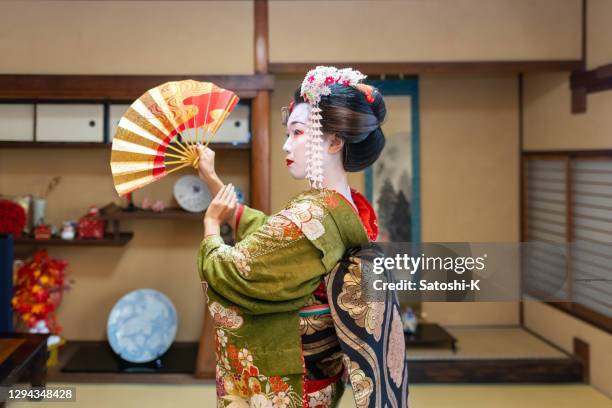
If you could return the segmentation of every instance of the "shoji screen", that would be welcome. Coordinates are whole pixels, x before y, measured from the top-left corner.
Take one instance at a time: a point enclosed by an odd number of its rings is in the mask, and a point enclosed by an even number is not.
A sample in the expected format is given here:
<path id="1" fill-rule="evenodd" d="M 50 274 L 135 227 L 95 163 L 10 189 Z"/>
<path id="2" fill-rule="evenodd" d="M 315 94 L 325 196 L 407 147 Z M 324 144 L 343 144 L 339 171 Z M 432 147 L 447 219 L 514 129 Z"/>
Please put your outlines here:
<path id="1" fill-rule="evenodd" d="M 524 241 L 530 241 L 529 249 L 524 259 L 524 287 L 527 293 L 548 301 L 552 294 L 562 297 L 569 296 L 575 304 L 564 306 L 573 311 L 578 309 L 590 315 L 594 312 L 608 319 L 612 316 L 612 157 L 567 154 L 566 156 L 526 156 L 524 184 Z"/>
<path id="2" fill-rule="evenodd" d="M 571 168 L 572 241 L 575 243 L 572 250 L 571 267 L 575 284 L 573 288 L 573 294 L 576 302 L 608 316 L 612 316 L 612 160 L 603 160 L 573 159 Z"/>
<path id="3" fill-rule="evenodd" d="M 549 298 L 552 296 L 562 298 L 567 297 L 568 283 L 567 275 L 568 263 L 567 255 L 564 250 L 567 239 L 567 164 L 564 158 L 558 159 L 532 159 L 527 161 L 525 187 L 526 208 L 525 213 L 526 219 L 525 240 L 539 242 L 537 246 L 529 245 L 529 250 L 524 258 L 528 272 L 524 276 L 524 287 L 528 294 Z"/>

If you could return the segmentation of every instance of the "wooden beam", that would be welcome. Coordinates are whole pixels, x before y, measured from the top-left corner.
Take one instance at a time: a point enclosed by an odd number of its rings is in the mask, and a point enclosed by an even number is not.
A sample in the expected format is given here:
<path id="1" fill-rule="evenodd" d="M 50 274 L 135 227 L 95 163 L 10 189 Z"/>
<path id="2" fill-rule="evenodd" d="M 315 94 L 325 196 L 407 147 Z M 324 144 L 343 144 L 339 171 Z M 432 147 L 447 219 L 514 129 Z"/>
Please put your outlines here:
<path id="1" fill-rule="evenodd" d="M 240 98 L 252 98 L 259 90 L 272 90 L 274 86 L 274 76 L 264 74 L 248 75 L 24 75 L 0 74 L 0 99 L 7 100 L 76 100 L 99 101 L 131 102 L 139 97 L 148 90 L 165 82 L 189 79 L 207 82 L 212 82 L 221 87 L 235 91 Z"/>
<path id="2" fill-rule="evenodd" d="M 507 73 L 554 72 L 573 71 L 582 67 L 582 60 L 556 60 L 518 61 L 477 61 L 435 62 L 306 62 L 284 63 L 269 63 L 269 72 L 273 74 L 303 74 L 317 65 L 331 65 L 341 67 L 349 66 L 369 75 L 380 74 L 394 75 L 398 74 L 411 75 L 431 73 Z"/>
<path id="3" fill-rule="evenodd" d="M 608 160 L 612 159 L 612 150 L 608 149 L 604 149 L 600 150 L 534 150 L 524 151 L 523 154 L 527 159 L 544 159 L 563 160 L 567 157 L 576 158 L 603 159 Z"/>
<path id="4" fill-rule="evenodd" d="M 577 71 L 573 72 L 570 78 L 570 85 L 573 91 L 583 90 L 587 93 L 593 93 L 600 92 L 612 89 L 612 64 L 607 64 L 591 70 L 585 71 Z"/>

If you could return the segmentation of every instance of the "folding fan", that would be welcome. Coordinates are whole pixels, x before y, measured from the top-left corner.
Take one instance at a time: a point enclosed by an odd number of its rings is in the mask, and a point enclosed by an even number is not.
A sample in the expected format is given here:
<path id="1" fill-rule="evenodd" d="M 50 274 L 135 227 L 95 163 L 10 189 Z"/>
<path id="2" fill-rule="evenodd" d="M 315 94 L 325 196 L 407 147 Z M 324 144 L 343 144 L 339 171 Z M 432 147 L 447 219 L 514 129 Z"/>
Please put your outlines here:
<path id="1" fill-rule="evenodd" d="M 240 99 L 232 92 L 221 88 L 212 83 L 189 80 L 168 82 L 149 90 L 132 104 L 121 119 L 112 143 L 111 168 L 115 188 L 120 196 L 142 187 L 186 166 L 198 167 L 199 158 L 196 149 L 198 143 L 208 145 L 216 132 Z"/>

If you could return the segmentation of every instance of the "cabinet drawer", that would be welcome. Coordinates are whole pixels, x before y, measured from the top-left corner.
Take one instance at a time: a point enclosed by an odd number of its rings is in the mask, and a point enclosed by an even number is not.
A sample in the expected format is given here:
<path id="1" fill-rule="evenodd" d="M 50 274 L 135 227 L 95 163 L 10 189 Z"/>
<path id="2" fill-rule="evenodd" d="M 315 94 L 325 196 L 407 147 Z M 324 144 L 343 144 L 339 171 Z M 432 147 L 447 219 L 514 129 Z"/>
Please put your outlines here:
<path id="1" fill-rule="evenodd" d="M 42 142 L 46 141 L 61 142 L 103 142 L 103 125 L 104 109 L 103 105 L 93 104 L 38 104 L 36 110 L 36 140 Z"/>
<path id="2" fill-rule="evenodd" d="M 34 104 L 0 104 L 0 140 L 5 141 L 33 141 L 34 137 Z"/>
<path id="3" fill-rule="evenodd" d="M 237 105 L 220 127 L 213 139 L 213 142 L 246 143 L 250 142 L 250 125 L 249 121 L 250 115 L 250 110 L 248 106 L 244 105 Z"/>
<path id="4" fill-rule="evenodd" d="M 118 124 L 123 115 L 124 115 L 130 106 L 129 104 L 110 104 L 109 107 L 109 121 L 108 125 L 109 133 L 108 132 L 109 142 L 112 141 L 117 130 Z"/>

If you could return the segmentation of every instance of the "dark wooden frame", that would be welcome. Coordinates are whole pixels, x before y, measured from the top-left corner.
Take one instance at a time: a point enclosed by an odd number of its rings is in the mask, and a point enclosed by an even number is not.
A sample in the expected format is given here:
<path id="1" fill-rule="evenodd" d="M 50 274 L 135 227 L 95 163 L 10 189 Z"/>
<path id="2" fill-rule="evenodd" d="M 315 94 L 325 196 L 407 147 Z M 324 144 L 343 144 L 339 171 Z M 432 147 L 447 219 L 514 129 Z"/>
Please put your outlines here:
<path id="1" fill-rule="evenodd" d="M 572 104 L 572 114 L 585 113 L 587 110 L 587 98 L 588 94 L 612 90 L 612 64 L 607 64 L 591 70 L 581 71 L 573 71 L 570 77 L 570 86 L 572 94 L 571 100 Z"/>
<path id="2" fill-rule="evenodd" d="M 113 143 L 91 142 L 50 142 L 28 141 L 0 141 L 0 148 L 40 148 L 81 149 L 85 148 L 88 149 L 93 148 L 106 149 L 110 149 Z M 251 150 L 251 143 L 244 143 L 234 144 L 226 142 L 212 142 L 208 145 L 215 151 Z"/>
<path id="3" fill-rule="evenodd" d="M 244 75 L 26 75 L 0 74 L 0 100 L 54 100 L 131 102 L 140 96 L 149 89 L 165 82 L 189 79 L 201 81 L 212 82 L 223 88 L 231 89 L 241 98 L 253 98 L 259 90 L 272 90 L 274 86 L 274 77 L 266 74 Z"/>
<path id="4" fill-rule="evenodd" d="M 317 65 L 349 66 L 369 75 L 379 74 L 392 75 L 402 74 L 407 75 L 412 75 L 436 73 L 508 73 L 555 72 L 566 72 L 582 68 L 582 60 L 517 60 L 515 61 L 460 61 L 454 62 L 450 61 L 434 62 L 319 62 L 269 63 L 269 72 L 275 74 L 304 74 Z"/>
<path id="5" fill-rule="evenodd" d="M 575 357 L 579 359 L 582 363 L 583 367 L 583 382 L 590 385 L 590 345 L 586 342 L 579 338 L 575 337 L 573 339 L 573 353 Z"/>
<path id="6" fill-rule="evenodd" d="M 25 380 L 24 376 L 26 376 L 32 387 L 45 387 L 47 382 L 47 367 L 46 365 L 48 357 L 47 341 L 48 335 L 44 334 L 18 333 L 0 333 L 0 338 L 22 338 L 26 340 L 4 361 L 0 365 L 0 387 L 10 387 L 21 380 Z M 5 401 L 0 401 L 0 408 L 5 406 Z"/>
<path id="7" fill-rule="evenodd" d="M 567 185 L 566 194 L 566 237 L 567 243 L 573 240 L 571 227 L 572 223 L 571 176 L 571 166 L 572 160 L 577 159 L 612 160 L 612 150 L 583 150 L 581 151 L 531 151 L 522 153 L 521 164 L 523 175 L 521 182 L 521 206 L 522 210 L 521 219 L 521 241 L 526 243 L 527 239 L 526 233 L 527 229 L 526 192 L 527 184 L 525 181 L 526 173 L 525 169 L 529 160 L 537 159 L 542 160 L 566 160 L 566 170 L 567 174 L 566 181 Z M 582 305 L 572 302 L 545 302 L 556 308 L 611 334 L 612 332 L 612 318 Z M 572 272 L 569 269 L 570 278 Z M 522 317 L 523 312 L 519 313 Z M 521 311 L 523 306 L 521 302 Z"/>
<path id="8" fill-rule="evenodd" d="M 588 0 L 582 0 L 582 67 L 573 71 L 570 76 L 571 102 L 571 111 L 573 114 L 586 113 L 587 109 L 587 96 L 592 93 L 607 91 L 612 89 L 612 64 L 606 64 L 590 70 L 586 69 L 587 51 L 588 17 L 587 13 L 588 7 Z"/>

